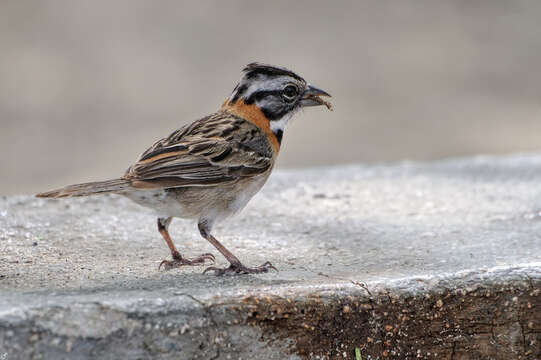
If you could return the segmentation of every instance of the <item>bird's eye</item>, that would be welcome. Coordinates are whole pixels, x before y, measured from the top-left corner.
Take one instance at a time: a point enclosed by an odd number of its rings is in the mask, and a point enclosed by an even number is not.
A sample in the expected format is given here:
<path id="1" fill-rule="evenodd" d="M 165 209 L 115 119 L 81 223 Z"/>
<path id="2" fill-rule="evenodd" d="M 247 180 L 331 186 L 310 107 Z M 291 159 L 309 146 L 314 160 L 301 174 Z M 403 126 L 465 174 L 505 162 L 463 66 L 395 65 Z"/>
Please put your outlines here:
<path id="1" fill-rule="evenodd" d="M 283 90 L 283 96 L 287 101 L 291 101 L 295 99 L 295 98 L 298 94 L 298 90 L 296 86 L 292 85 L 287 85 Z"/>

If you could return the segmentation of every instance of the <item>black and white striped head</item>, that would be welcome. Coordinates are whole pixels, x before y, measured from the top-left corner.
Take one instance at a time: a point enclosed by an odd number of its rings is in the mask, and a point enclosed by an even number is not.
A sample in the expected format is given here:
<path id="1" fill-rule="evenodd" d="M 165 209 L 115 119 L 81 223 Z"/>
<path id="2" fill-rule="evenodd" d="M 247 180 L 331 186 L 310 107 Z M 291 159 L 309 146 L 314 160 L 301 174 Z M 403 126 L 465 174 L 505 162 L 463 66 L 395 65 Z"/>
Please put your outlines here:
<path id="1" fill-rule="evenodd" d="M 330 104 L 318 97 L 321 96 L 330 96 L 328 93 L 309 84 L 303 78 L 292 71 L 279 67 L 257 63 L 250 63 L 243 70 L 243 76 L 228 100 L 227 105 L 233 107 L 238 104 L 243 106 L 250 105 L 254 105 L 258 107 L 270 123 L 270 128 L 273 132 L 282 131 L 293 114 L 301 108 L 309 106 L 325 105 L 330 106 Z"/>

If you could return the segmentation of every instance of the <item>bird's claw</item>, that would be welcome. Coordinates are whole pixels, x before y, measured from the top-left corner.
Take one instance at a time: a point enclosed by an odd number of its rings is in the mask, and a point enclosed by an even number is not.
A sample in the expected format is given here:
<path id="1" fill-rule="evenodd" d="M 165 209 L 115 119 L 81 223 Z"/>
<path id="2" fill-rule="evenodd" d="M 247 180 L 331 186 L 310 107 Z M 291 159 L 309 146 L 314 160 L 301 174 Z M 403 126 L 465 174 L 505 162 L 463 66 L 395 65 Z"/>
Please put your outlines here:
<path id="1" fill-rule="evenodd" d="M 165 271 L 178 267 L 185 266 L 195 266 L 204 264 L 207 259 L 212 263 L 215 263 L 215 256 L 209 253 L 206 253 L 192 259 L 188 259 L 180 256 L 178 257 L 174 257 L 173 260 L 163 260 L 158 267 L 159 271 L 163 265 Z"/>

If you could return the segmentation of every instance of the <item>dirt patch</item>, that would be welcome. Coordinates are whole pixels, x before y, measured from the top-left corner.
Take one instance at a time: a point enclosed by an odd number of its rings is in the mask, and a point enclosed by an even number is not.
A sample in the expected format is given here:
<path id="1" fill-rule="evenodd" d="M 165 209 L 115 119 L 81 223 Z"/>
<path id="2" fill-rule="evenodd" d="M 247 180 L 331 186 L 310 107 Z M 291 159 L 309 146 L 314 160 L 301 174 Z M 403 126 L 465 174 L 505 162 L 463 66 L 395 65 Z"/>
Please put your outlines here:
<path id="1" fill-rule="evenodd" d="M 245 298 L 242 311 L 248 311 L 247 323 L 262 328 L 264 341 L 289 338 L 295 341 L 289 350 L 306 358 L 339 359 L 355 359 L 355 348 L 359 348 L 362 359 L 408 359 L 412 358 L 431 359 L 536 359 L 541 358 L 541 310 L 540 281 L 527 281 L 518 283 L 494 285 L 479 285 L 474 288 L 434 291 L 421 294 L 395 294 L 382 290 L 375 294 L 343 297 L 337 296 L 310 297 L 300 300 L 294 300 L 282 297 Z"/>

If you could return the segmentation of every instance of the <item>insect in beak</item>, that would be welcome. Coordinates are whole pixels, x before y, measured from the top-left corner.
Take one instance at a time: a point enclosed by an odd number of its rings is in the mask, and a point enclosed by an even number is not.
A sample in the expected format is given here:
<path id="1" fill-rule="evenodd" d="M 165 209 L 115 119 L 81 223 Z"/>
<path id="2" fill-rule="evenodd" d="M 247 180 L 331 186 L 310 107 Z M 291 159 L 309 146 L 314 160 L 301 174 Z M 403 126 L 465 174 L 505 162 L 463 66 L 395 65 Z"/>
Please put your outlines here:
<path id="1" fill-rule="evenodd" d="M 301 106 L 305 107 L 314 106 L 325 105 L 329 110 L 333 110 L 332 104 L 327 101 L 322 99 L 321 96 L 331 97 L 331 95 L 325 91 L 309 84 L 302 97 L 301 102 Z"/>

